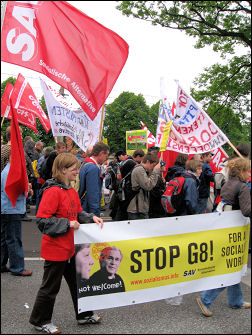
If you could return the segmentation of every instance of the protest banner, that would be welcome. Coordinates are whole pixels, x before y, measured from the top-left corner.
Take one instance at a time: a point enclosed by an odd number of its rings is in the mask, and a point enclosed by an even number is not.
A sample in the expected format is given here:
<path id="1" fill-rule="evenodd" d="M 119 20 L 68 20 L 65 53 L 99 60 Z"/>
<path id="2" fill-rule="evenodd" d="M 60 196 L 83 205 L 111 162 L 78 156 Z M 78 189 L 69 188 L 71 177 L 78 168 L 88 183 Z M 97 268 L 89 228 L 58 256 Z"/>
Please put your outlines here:
<path id="1" fill-rule="evenodd" d="M 140 122 L 142 126 L 142 129 L 147 130 L 147 144 L 148 148 L 155 146 L 155 142 L 156 140 L 152 133 L 149 130 L 145 124 L 141 121 Z"/>
<path id="2" fill-rule="evenodd" d="M 213 173 L 215 174 L 215 172 L 219 170 L 224 161 L 228 158 L 228 155 L 222 147 L 220 147 L 212 151 L 213 155 L 214 154 L 212 158 L 210 163 L 209 163 L 211 167 Z"/>
<path id="3" fill-rule="evenodd" d="M 155 219 L 112 222 L 107 222 L 101 231 L 95 224 L 81 225 L 79 229 L 74 232 L 74 238 L 76 249 L 81 245 L 89 243 L 91 261 L 85 280 L 78 279 L 78 303 L 80 312 L 128 305 L 158 300 L 208 289 L 231 285 L 240 282 L 242 274 L 246 271 L 249 237 L 249 221 L 239 210 L 228 212 Z M 81 273 L 81 269 L 77 268 L 77 274 Z M 115 251 L 112 258 L 112 250 Z M 117 251 L 117 261 L 115 256 Z"/>
<path id="4" fill-rule="evenodd" d="M 24 77 L 19 73 L 16 81 L 14 87 L 9 83 L 7 83 L 6 88 L 6 94 L 4 94 L 1 103 L 1 108 L 3 108 L 2 114 L 9 119 L 11 119 L 11 113 L 9 113 L 10 97 L 16 103 L 12 106 L 16 110 L 18 122 L 22 123 L 36 132 L 37 132 L 36 125 L 36 121 L 35 116 L 39 118 L 40 121 L 46 132 L 48 132 L 51 127 L 50 122 L 46 114 L 40 105 L 31 87 Z"/>
<path id="5" fill-rule="evenodd" d="M 172 126 L 166 148 L 172 150 L 188 154 L 197 154 L 217 149 L 217 148 L 230 141 L 225 135 L 204 111 L 195 101 L 190 95 L 186 94 L 179 84 L 178 86 L 178 98 L 176 108 L 176 117 Z"/>
<path id="6" fill-rule="evenodd" d="M 12 204 L 13 207 L 15 207 L 18 197 L 23 193 L 27 198 L 28 192 L 28 181 L 24 150 L 16 113 L 16 108 L 15 110 L 14 106 L 16 102 L 11 95 L 10 102 L 10 113 L 12 114 L 11 123 L 11 156 L 10 167 L 5 186 L 5 191 Z"/>
<path id="7" fill-rule="evenodd" d="M 18 65 L 42 73 L 61 86 L 69 91 L 92 121 L 108 97 L 128 57 L 128 45 L 119 35 L 103 26 L 65 1 L 8 1 L 6 8 L 1 34 L 1 61 Z"/>
<path id="8" fill-rule="evenodd" d="M 12 117 L 11 109 L 10 104 L 10 98 L 13 91 L 14 87 L 11 83 L 8 82 L 5 88 L 1 101 L 1 115 L 3 118 L 2 123 L 3 125 L 3 122 L 4 118 L 11 119 Z M 31 129 L 36 133 L 37 133 L 36 124 L 36 119 L 34 114 L 26 110 L 21 109 L 17 108 L 17 109 L 13 107 L 14 108 L 16 112 L 17 122 L 22 124 Z M 28 98 L 26 95 L 26 99 Z"/>
<path id="9" fill-rule="evenodd" d="M 91 120 L 86 113 L 83 112 L 83 110 L 71 110 L 71 108 L 64 97 L 60 95 L 57 91 L 51 88 L 41 79 L 40 80 L 42 89 L 43 89 L 45 100 L 53 134 L 54 137 L 61 136 L 67 136 L 71 138 L 82 150 L 86 151 L 87 147 L 93 145 L 98 141 L 99 137 L 99 130 L 101 122 L 101 111 L 97 114 L 93 121 Z"/>
<path id="10" fill-rule="evenodd" d="M 126 151 L 127 155 L 129 155 L 133 154 L 136 149 L 142 149 L 146 154 L 147 152 L 147 132 L 146 128 L 145 130 L 141 129 L 143 130 L 136 130 L 126 131 Z"/>

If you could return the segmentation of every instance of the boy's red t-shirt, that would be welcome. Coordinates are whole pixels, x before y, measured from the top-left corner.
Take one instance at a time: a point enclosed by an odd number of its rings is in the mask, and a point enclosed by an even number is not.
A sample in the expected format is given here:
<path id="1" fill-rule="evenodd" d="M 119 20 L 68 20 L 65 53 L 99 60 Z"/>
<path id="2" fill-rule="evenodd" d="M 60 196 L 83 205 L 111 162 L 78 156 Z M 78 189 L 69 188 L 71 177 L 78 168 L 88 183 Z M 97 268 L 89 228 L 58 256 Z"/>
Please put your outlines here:
<path id="1" fill-rule="evenodd" d="M 46 190 L 45 190 L 41 201 L 39 206 L 38 211 L 36 216 L 42 218 L 48 218 L 54 216 L 58 218 L 66 218 L 70 221 L 77 220 L 77 214 L 81 212 L 82 210 L 78 194 L 74 188 L 67 189 L 63 189 L 57 186 L 53 186 Z M 74 255 L 75 250 L 74 245 L 74 231 L 71 227 L 66 233 L 61 235 L 57 237 L 52 237 L 44 234 L 42 238 L 41 249 L 41 257 L 47 260 L 54 261 L 64 261 L 70 258 Z"/>

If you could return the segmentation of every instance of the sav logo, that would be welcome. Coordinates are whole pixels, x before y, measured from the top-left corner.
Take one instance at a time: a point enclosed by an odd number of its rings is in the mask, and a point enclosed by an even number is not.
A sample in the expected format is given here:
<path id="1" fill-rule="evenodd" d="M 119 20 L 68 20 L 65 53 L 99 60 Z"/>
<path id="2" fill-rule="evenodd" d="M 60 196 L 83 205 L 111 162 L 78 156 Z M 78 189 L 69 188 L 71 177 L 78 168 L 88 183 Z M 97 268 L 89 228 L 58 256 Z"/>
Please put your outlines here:
<path id="1" fill-rule="evenodd" d="M 98 243 L 94 244 L 94 246 L 92 248 L 92 255 L 96 260 L 100 259 L 100 255 L 102 250 L 109 247 L 109 244 L 105 242 L 103 243 Z"/>
<path id="2" fill-rule="evenodd" d="M 6 45 L 9 52 L 13 54 L 22 54 L 22 61 L 31 61 L 36 55 L 37 49 L 37 32 L 35 27 L 36 13 L 38 8 L 33 7 L 37 5 L 42 5 L 43 1 L 16 1 L 12 9 L 12 16 L 16 21 L 16 26 L 12 27 L 10 23 L 10 29 L 6 37 Z"/>

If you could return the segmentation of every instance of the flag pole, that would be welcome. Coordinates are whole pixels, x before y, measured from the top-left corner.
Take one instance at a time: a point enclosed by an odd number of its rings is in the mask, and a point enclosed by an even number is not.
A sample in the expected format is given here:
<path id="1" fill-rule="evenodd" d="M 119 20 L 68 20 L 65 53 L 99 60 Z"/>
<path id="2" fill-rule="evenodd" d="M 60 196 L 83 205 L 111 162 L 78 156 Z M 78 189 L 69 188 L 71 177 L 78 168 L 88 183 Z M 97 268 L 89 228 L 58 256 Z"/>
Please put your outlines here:
<path id="1" fill-rule="evenodd" d="M 2 28 L 5 15 L 7 3 L 7 1 L 1 1 L 1 31 L 2 33 Z"/>
<path id="2" fill-rule="evenodd" d="M 103 103 L 101 114 L 100 130 L 99 133 L 99 141 L 101 141 L 101 137 L 102 133 L 103 123 L 104 111 L 105 107 Z"/>
<path id="3" fill-rule="evenodd" d="M 5 117 L 3 116 L 1 123 L 1 128 L 2 128 Z"/>
<path id="4" fill-rule="evenodd" d="M 238 156 L 239 157 L 244 158 L 241 154 L 230 141 L 226 142 L 229 144 L 231 148 L 235 151 Z"/>

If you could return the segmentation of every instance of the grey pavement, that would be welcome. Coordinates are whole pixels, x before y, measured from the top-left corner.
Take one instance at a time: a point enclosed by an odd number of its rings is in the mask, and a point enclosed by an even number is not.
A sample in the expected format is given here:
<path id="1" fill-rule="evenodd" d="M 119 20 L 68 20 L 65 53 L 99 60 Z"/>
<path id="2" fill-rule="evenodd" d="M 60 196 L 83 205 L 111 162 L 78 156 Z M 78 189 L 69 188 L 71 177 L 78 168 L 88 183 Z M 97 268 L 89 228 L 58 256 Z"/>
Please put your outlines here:
<path id="1" fill-rule="evenodd" d="M 96 311 L 103 316 L 102 324 L 80 326 L 76 323 L 70 294 L 66 283 L 63 278 L 61 289 L 57 297 L 52 322 L 62 329 L 62 333 L 69 334 L 79 334 L 83 333 L 90 334 L 251 334 L 251 310 L 232 309 L 227 306 L 227 295 L 226 291 L 220 294 L 211 308 L 214 314 L 212 318 L 207 318 L 202 315 L 195 299 L 200 292 L 183 296 L 183 301 L 179 306 L 169 305 L 163 300 L 135 305 Z M 34 221 L 34 208 L 32 207 L 31 214 L 33 220 L 29 222 L 23 222 L 23 243 L 26 268 L 33 270 L 33 275 L 29 277 L 16 277 L 6 273 L 1 274 L 1 334 L 39 334 L 28 322 L 33 304 L 42 279 L 43 271 L 43 261 L 40 257 L 40 244 L 42 235 L 38 230 Z M 242 288 L 245 301 L 251 301 L 251 255 L 249 255 L 247 275 L 242 280 Z M 109 220 L 107 209 L 104 213 L 105 220 Z"/>

